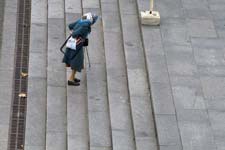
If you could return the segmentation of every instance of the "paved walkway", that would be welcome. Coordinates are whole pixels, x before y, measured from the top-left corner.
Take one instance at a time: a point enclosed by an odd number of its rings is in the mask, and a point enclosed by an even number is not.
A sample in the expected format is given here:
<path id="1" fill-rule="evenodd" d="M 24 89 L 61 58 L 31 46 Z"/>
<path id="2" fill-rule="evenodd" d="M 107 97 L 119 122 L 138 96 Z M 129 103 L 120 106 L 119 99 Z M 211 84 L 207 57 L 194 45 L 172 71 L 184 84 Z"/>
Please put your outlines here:
<path id="1" fill-rule="evenodd" d="M 225 144 L 225 70 L 225 0 L 173 0 L 155 1 L 156 10 L 161 13 L 161 26 L 140 26 L 139 11 L 148 9 L 148 0 L 93 0 L 89 1 L 71 0 L 32 0 L 29 69 L 25 150 L 150 150 L 225 150 Z M 87 65 L 82 73 L 78 75 L 81 80 L 81 87 L 72 87 L 65 85 L 71 69 L 66 69 L 61 62 L 62 57 L 59 48 L 68 34 L 68 24 L 78 18 L 84 13 L 91 11 L 103 17 L 93 26 L 88 49 L 91 62 L 91 69 Z M 3 22 L 2 43 L 0 54 L 0 108 L 1 112 L 0 117 L 0 150 L 6 150 L 8 139 L 8 134 L 10 111 L 13 70 L 13 58 L 15 44 L 10 44 L 8 39 L 14 37 L 16 32 L 16 4 L 14 0 L 6 0 L 4 15 L 7 20 Z M 5 63 L 7 59 L 11 63 Z"/>
<path id="2" fill-rule="evenodd" d="M 156 8 L 161 14 L 161 26 L 158 28 L 142 27 L 144 43 L 145 47 L 153 101 L 155 113 L 156 124 L 159 142 L 161 149 L 208 150 L 221 150 L 225 148 L 224 137 L 225 139 L 225 112 L 224 90 L 225 84 L 225 67 L 224 50 L 225 44 L 224 35 L 225 23 L 224 21 L 225 15 L 221 13 L 225 10 L 225 2 L 221 0 L 207 0 L 197 1 L 193 0 L 189 1 L 182 0 L 166 1 L 156 1 Z M 141 9 L 145 6 L 142 1 L 138 1 Z"/>

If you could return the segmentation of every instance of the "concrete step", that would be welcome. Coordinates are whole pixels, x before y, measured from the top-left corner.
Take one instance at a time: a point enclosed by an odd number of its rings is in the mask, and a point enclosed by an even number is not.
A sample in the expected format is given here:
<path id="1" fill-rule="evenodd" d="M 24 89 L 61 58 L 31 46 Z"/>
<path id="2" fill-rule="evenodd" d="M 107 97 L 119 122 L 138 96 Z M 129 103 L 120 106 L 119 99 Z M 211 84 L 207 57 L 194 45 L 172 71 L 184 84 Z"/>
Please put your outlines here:
<path id="1" fill-rule="evenodd" d="M 111 1 L 113 0 L 105 2 L 101 2 L 102 16 L 104 36 L 104 41 L 106 61 L 107 77 L 107 85 L 110 115 L 112 138 L 112 142 L 113 150 L 136 150 L 135 145 L 133 129 L 132 117 L 131 113 L 128 89 L 127 77 L 126 70 L 126 65 L 123 46 L 123 42 L 120 25 L 120 15 L 118 11 L 119 10 L 117 1 Z"/>
<path id="2" fill-rule="evenodd" d="M 41 150 L 45 150 L 46 126 L 46 112 L 47 88 L 46 90 L 47 82 L 47 51 L 47 2 L 45 1 L 33 0 L 31 5 L 32 9 L 31 10 L 30 43 L 29 66 L 28 87 L 27 110 L 26 122 L 25 143 L 25 150 L 31 150 L 36 149 Z"/>
<path id="3" fill-rule="evenodd" d="M 68 150 L 89 150 L 88 120 L 87 101 L 87 92 L 86 71 L 84 70 L 83 69 L 82 73 L 77 73 L 76 77 L 80 79 L 81 79 L 81 85 L 78 87 L 71 86 L 67 86 L 67 144 Z M 80 18 L 82 14 L 81 1 L 79 0 L 65 0 L 66 30 L 67 37 L 69 35 L 68 24 L 73 22 L 79 18 Z M 67 68 L 67 79 L 71 72 L 71 68 Z"/>
<path id="4" fill-rule="evenodd" d="M 151 93 L 153 109 L 153 114 L 154 116 L 157 135 L 158 144 L 160 149 L 182 149 L 182 144 L 180 138 L 177 119 L 174 105 L 172 93 L 171 91 L 168 71 L 166 59 L 161 36 L 160 26 L 153 27 L 149 26 L 142 26 L 141 24 L 140 28 L 144 46 L 144 50 L 145 56 L 148 75 L 149 81 L 151 85 Z M 147 1 L 136 0 L 137 2 L 137 10 L 138 12 L 149 9 L 149 2 Z M 169 33 L 170 27 L 166 27 L 167 29 Z M 155 6 L 159 6 L 157 2 L 156 2 Z M 177 25 L 175 27 L 177 30 Z M 169 40 L 171 39 L 173 38 L 169 38 Z M 176 41 L 178 40 L 173 40 Z"/>
<path id="5" fill-rule="evenodd" d="M 152 109 L 150 95 L 148 80 L 145 62 L 145 58 L 140 31 L 136 2 L 135 0 L 125 0 L 123 1 L 119 1 L 119 6 L 120 18 L 122 30 L 123 40 L 125 55 L 127 70 L 128 82 L 132 114 L 132 118 L 134 127 L 134 131 L 136 146 L 137 150 L 157 150 L 157 143 L 154 123 L 154 119 L 152 113 Z"/>
<path id="6" fill-rule="evenodd" d="M 111 149 L 112 144 L 111 143 L 111 132 L 109 112 L 108 104 L 107 89 L 105 57 L 105 53 L 103 39 L 102 23 L 100 19 L 96 24 L 93 25 L 91 34 L 89 36 L 90 42 L 88 48 L 91 64 L 91 68 L 86 67 L 87 77 L 87 91 L 88 107 L 89 129 L 90 146 L 90 150 L 103 149 L 107 150 Z M 91 1 L 83 1 L 82 5 L 84 13 L 88 12 L 92 12 L 98 15 L 100 14 L 100 5 L 98 0 Z"/>
<path id="7" fill-rule="evenodd" d="M 62 54 L 59 50 L 59 48 L 65 39 L 65 33 L 64 8 L 65 8 L 64 4 L 64 0 L 49 0 L 48 3 L 48 48 L 47 57 L 48 61 L 47 66 L 47 111 L 46 134 L 46 149 L 51 150 L 67 150 L 67 116 L 66 93 L 66 71 L 65 67 L 63 63 L 61 63 L 62 58 Z"/>
<path id="8" fill-rule="evenodd" d="M 6 148 L 7 150 L 10 125 L 11 103 L 13 95 L 12 94 L 13 85 L 14 81 L 12 80 L 13 78 L 14 73 L 13 69 L 14 65 L 14 61 L 15 39 L 16 35 L 17 5 L 17 1 L 11 1 L 13 0 L 6 1 L 6 0 L 0 2 L 0 7 L 1 11 L 0 18 L 1 23 L 0 24 L 0 78 L 0 108 L 1 112 L 0 117 L 0 150 L 5 150 Z M 10 9 L 15 7 L 15 10 Z M 3 12 L 4 9 L 4 14 Z"/>

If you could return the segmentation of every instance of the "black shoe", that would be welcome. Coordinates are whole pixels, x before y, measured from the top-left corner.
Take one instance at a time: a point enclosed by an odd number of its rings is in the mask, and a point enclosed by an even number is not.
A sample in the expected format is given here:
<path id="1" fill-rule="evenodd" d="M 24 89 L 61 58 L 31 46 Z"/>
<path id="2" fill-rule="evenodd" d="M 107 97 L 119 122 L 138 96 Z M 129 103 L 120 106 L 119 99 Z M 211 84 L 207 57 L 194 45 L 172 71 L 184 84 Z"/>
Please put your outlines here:
<path id="1" fill-rule="evenodd" d="M 81 80 L 76 78 L 75 77 L 74 82 L 80 82 Z"/>
<path id="2" fill-rule="evenodd" d="M 80 84 L 80 83 L 73 81 L 69 81 L 68 79 L 68 85 L 71 86 L 79 86 Z"/>

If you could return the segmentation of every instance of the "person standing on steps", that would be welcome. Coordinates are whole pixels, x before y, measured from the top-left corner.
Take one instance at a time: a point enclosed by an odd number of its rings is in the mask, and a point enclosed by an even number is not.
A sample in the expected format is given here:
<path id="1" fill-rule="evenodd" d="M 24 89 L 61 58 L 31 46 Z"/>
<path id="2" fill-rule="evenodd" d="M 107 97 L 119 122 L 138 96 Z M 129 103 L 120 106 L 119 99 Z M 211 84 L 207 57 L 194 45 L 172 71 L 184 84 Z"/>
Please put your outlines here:
<path id="1" fill-rule="evenodd" d="M 80 80 L 75 77 L 76 76 L 76 72 L 81 72 L 81 71 L 84 67 L 84 56 L 83 47 L 85 43 L 85 38 L 86 40 L 89 33 L 90 35 L 91 31 L 91 26 L 97 21 L 98 17 L 97 15 L 90 13 L 85 13 L 81 18 L 74 22 L 68 25 L 72 38 L 76 39 L 76 44 L 75 49 L 72 49 L 67 47 L 63 58 L 63 63 L 67 64 L 66 65 L 66 67 L 71 67 L 72 72 L 71 73 L 68 80 L 68 85 L 73 86 L 79 86 L 80 84 Z"/>

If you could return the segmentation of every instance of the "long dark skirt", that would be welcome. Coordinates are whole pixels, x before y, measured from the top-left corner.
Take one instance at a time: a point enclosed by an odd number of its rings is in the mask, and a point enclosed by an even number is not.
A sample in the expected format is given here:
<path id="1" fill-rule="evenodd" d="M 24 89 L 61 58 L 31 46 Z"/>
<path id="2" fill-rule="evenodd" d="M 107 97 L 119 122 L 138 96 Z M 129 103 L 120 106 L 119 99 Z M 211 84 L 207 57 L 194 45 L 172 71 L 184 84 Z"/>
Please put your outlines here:
<path id="1" fill-rule="evenodd" d="M 84 67 L 84 57 L 83 48 L 77 49 L 78 50 L 73 50 L 69 48 L 66 48 L 65 55 L 64 53 L 63 63 L 66 63 L 66 65 L 71 67 L 72 70 L 77 70 L 75 71 L 81 72 L 81 71 Z"/>

